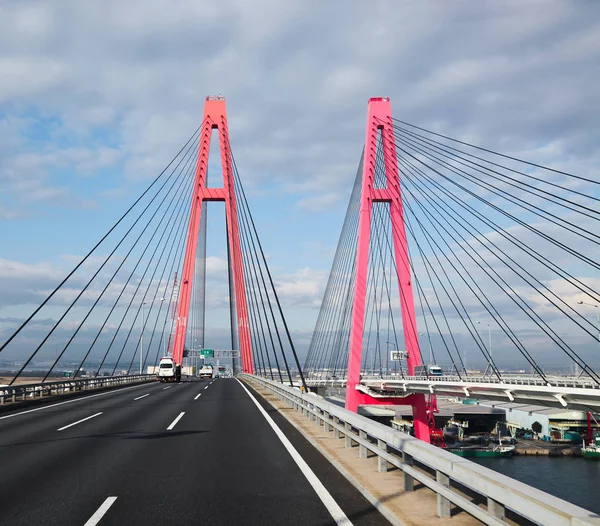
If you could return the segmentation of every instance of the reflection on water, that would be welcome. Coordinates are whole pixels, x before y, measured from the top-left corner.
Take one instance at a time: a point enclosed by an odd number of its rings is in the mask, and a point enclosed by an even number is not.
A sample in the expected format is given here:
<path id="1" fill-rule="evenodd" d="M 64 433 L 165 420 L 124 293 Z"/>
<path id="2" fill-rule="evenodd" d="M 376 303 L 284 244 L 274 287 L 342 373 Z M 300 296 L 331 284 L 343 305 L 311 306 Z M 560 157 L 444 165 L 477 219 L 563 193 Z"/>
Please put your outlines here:
<path id="1" fill-rule="evenodd" d="M 477 458 L 472 460 L 481 465 L 489 468 L 584 508 L 600 514 L 600 461 L 593 461 L 573 457 L 522 456 L 510 458 Z"/>

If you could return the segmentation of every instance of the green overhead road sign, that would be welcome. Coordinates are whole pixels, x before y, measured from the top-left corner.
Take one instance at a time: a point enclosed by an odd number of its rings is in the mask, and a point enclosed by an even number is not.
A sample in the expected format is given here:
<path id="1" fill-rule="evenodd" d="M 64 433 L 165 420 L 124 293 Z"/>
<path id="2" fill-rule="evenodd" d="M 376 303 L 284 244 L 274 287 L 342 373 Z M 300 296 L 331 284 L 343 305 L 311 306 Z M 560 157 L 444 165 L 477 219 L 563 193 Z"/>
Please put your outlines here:
<path id="1" fill-rule="evenodd" d="M 204 358 L 213 358 L 214 356 L 214 350 L 212 349 L 201 349 L 200 352 L 200 356 Z"/>

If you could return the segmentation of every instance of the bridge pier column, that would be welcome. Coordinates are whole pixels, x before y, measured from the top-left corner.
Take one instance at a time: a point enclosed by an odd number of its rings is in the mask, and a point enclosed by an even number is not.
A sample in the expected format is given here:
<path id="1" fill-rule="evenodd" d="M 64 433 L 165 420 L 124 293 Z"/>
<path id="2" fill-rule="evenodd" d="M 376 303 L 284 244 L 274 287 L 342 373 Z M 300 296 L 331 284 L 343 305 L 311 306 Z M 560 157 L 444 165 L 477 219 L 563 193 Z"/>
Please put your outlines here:
<path id="1" fill-rule="evenodd" d="M 437 493 L 437 513 L 439 517 L 444 518 L 449 518 L 451 515 L 450 505 L 450 501 L 441 495 Z M 449 488 L 450 486 L 450 481 L 449 477 L 440 471 L 436 471 L 436 481 L 444 487 Z"/>
<path id="2" fill-rule="evenodd" d="M 363 396 L 356 388 L 360 383 L 367 293 L 369 278 L 369 252 L 371 248 L 371 232 L 374 203 L 386 203 L 389 208 L 389 218 L 393 240 L 393 247 L 398 286 L 408 374 L 413 376 L 415 367 L 421 365 L 421 353 L 419 347 L 408 246 L 405 227 L 401 188 L 390 99 L 386 97 L 369 99 L 368 104 L 364 154 L 362 165 L 362 173 L 354 285 L 352 300 L 351 325 L 346 390 L 346 409 L 357 412 Z M 419 439 L 430 443 L 430 436 L 424 395 L 415 395 L 411 397 L 415 435 Z M 376 166 L 380 155 L 383 160 L 383 165 L 386 181 L 380 185 L 376 184 Z"/>

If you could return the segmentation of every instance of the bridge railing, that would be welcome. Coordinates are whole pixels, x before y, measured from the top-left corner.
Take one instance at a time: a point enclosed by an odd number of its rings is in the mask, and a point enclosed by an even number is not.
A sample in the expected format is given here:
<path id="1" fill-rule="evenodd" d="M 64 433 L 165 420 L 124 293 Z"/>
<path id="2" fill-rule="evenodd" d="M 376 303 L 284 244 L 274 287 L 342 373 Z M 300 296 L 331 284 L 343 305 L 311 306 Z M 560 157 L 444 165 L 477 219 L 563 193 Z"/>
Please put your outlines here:
<path id="1" fill-rule="evenodd" d="M 412 491 L 416 480 L 437 494 L 437 512 L 439 517 L 451 517 L 451 503 L 486 524 L 495 525 L 506 525 L 506 510 L 510 510 L 516 521 L 520 517 L 537 524 L 560 526 L 600 524 L 600 516 L 520 482 L 446 451 L 326 401 L 313 393 L 305 393 L 300 390 L 260 377 L 249 375 L 240 375 L 244 380 L 271 393 L 297 411 L 301 413 L 338 439 L 343 437 L 347 449 L 358 443 L 358 457 L 367 459 L 369 451 L 378 458 L 378 472 L 386 472 L 391 465 L 401 470 L 404 491 Z M 468 493 L 480 495 L 479 499 L 468 499 Z"/>
<path id="2" fill-rule="evenodd" d="M 0 385 L 0 405 L 4 405 L 7 401 L 12 402 L 28 400 L 79 391 L 90 390 L 149 381 L 155 378 L 155 375 L 143 374 L 132 375 L 85 377 L 74 379 L 66 379 L 41 383 L 21 384 L 9 386 L 5 385 Z"/>

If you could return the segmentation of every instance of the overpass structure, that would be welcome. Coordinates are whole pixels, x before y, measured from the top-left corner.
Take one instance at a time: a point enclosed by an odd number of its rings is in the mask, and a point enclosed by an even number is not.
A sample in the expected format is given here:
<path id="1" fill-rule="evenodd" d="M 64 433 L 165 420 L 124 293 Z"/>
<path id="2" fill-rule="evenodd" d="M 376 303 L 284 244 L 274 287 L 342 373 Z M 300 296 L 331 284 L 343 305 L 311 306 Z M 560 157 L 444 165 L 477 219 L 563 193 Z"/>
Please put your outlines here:
<path id="1" fill-rule="evenodd" d="M 391 101 L 384 96 L 368 100 L 364 145 L 327 286 L 306 359 L 301 364 L 230 145 L 225 99 L 207 96 L 202 123 L 165 169 L 30 315 L 17 324 L 0 347 L 0 353 L 19 354 L 20 365 L 0 394 L 0 460 L 7 475 L 0 484 L 8 504 L 0 509 L 0 523 L 33 525 L 42 515 L 73 524 L 178 524 L 204 521 L 235 524 L 400 524 L 398 517 L 344 469 L 332 470 L 310 435 L 301 431 L 275 400 L 282 401 L 351 449 L 356 444 L 361 461 L 376 456 L 379 472 L 393 465 L 402 472 L 402 492 L 412 492 L 417 479 L 437 504 L 424 512 L 417 503 L 412 511 L 429 525 L 448 520 L 457 524 L 598 524 L 598 515 L 504 479 L 428 443 L 435 433 L 436 396 L 516 401 L 594 411 L 600 406 L 600 379 L 586 346 L 599 344 L 600 334 L 579 305 L 600 309 L 600 294 L 589 274 L 600 270 L 594 254 L 600 238 L 588 224 L 599 220 L 597 181 L 481 148 L 392 118 Z M 187 381 L 162 387 L 142 372 L 168 354 L 180 366 L 190 350 L 205 348 L 207 205 L 211 201 L 225 202 L 231 348 L 241 352 L 231 364 L 243 380 Z M 382 428 L 355 413 L 362 404 L 411 404 L 415 438 Z M 529 332 L 533 328 L 565 366 L 582 372 L 575 377 L 553 377 L 536 358 Z M 309 390 L 330 385 L 346 387 L 346 407 L 336 409 Z M 218 133 L 222 187 L 207 185 L 212 134 Z M 492 333 L 500 342 L 501 355 L 534 372 L 531 376 L 505 375 L 498 365 L 498 345 L 492 350 Z M 488 374 L 476 377 L 469 373 L 464 346 L 484 361 Z M 40 363 L 50 363 L 38 384 L 19 386 L 23 375 Z M 67 384 L 51 379 L 64 362 L 77 363 Z M 430 368 L 443 356 L 451 375 L 435 376 Z M 83 370 L 90 371 L 91 381 L 77 378 Z"/>
<path id="2" fill-rule="evenodd" d="M 593 380 L 577 377 L 547 377 L 545 380 L 534 376 L 503 375 L 501 379 L 491 378 L 487 376 L 437 376 L 421 377 L 417 376 L 400 378 L 389 376 L 370 376 L 364 375 L 355 389 L 377 399 L 401 398 L 414 393 L 469 399 L 525 403 L 553 407 L 596 412 L 600 411 L 600 387 Z M 309 387 L 316 388 L 329 386 L 347 388 L 347 381 L 343 379 L 329 380 L 313 379 L 309 381 Z"/>

